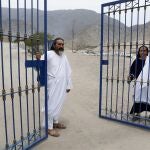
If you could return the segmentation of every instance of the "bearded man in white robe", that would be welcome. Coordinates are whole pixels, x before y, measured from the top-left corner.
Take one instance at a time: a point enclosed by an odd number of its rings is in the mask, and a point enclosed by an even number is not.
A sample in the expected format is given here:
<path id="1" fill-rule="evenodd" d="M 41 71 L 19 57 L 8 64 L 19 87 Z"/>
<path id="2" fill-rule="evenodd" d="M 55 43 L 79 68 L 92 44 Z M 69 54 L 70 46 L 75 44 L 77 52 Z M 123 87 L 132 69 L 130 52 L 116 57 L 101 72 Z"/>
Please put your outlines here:
<path id="1" fill-rule="evenodd" d="M 58 120 L 62 107 L 66 94 L 66 93 L 70 92 L 71 87 L 72 89 L 71 72 L 71 68 L 69 64 L 68 60 L 65 54 L 64 53 L 64 40 L 61 38 L 56 38 L 54 41 L 50 51 L 47 51 L 47 90 L 48 110 L 48 134 L 55 137 L 61 136 L 60 135 L 57 129 L 64 129 L 67 127 L 63 124 L 58 122 Z M 45 120 L 43 123 L 45 124 Z"/>

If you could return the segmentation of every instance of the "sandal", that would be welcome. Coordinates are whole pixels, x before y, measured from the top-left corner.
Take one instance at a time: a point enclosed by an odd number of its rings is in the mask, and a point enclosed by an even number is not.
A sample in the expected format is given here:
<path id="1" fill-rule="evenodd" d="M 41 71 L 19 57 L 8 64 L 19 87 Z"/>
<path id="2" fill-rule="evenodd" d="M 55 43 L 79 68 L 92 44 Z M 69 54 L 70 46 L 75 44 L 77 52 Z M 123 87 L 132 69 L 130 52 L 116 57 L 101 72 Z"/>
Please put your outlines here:
<path id="1" fill-rule="evenodd" d="M 48 134 L 54 137 L 59 137 L 60 135 L 57 130 L 53 129 L 48 129 Z"/>
<path id="2" fill-rule="evenodd" d="M 140 114 L 135 114 L 137 115 L 133 115 L 132 120 L 133 122 L 139 120 L 140 118 Z"/>
<path id="3" fill-rule="evenodd" d="M 53 126 L 55 128 L 62 129 L 66 129 L 66 126 L 64 124 L 60 123 L 54 123 Z"/>

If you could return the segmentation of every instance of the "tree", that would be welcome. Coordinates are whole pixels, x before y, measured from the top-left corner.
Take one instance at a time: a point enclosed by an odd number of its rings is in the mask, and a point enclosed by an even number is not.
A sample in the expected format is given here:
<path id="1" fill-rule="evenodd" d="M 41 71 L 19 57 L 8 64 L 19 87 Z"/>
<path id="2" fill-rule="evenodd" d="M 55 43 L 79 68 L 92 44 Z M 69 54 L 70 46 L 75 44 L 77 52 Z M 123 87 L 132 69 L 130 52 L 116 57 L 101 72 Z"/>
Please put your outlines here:
<path id="1" fill-rule="evenodd" d="M 34 55 L 37 51 L 43 53 L 44 51 L 44 33 L 40 32 L 41 33 L 36 33 L 32 35 L 34 36 L 30 36 L 27 40 L 26 38 L 25 43 L 29 48 L 30 46 L 31 53 L 32 51 Z M 54 35 L 52 35 L 48 34 L 47 36 L 47 40 L 52 40 L 54 37 Z"/>
<path id="2" fill-rule="evenodd" d="M 19 39 L 19 40 L 17 39 L 13 42 L 24 41 L 25 45 L 29 47 L 28 52 L 35 54 L 37 52 L 39 52 L 43 54 L 44 50 L 44 33 L 42 32 L 38 33 L 36 33 L 30 36 L 28 37 L 30 38 L 24 39 Z M 54 37 L 54 35 L 47 34 L 47 40 L 52 40 Z"/>

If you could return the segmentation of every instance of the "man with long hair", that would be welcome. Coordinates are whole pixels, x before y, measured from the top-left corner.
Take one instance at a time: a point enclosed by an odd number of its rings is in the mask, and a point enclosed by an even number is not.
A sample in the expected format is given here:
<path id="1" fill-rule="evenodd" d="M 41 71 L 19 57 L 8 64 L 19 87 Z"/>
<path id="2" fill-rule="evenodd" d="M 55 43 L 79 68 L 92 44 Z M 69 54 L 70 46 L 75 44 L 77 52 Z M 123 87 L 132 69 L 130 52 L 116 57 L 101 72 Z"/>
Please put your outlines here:
<path id="1" fill-rule="evenodd" d="M 48 134 L 52 136 L 57 137 L 60 135 L 57 129 L 64 129 L 67 127 L 63 124 L 58 122 L 58 120 L 62 107 L 65 97 L 66 93 L 70 92 L 71 87 L 72 89 L 71 72 L 71 68 L 67 58 L 65 54 L 64 53 L 64 41 L 63 39 L 59 37 L 54 40 L 50 51 L 47 51 L 47 90 L 48 110 Z M 37 56 L 37 60 L 41 58 Z M 45 124 L 45 121 L 43 121 L 43 124 Z"/>
<path id="2" fill-rule="evenodd" d="M 144 111 L 150 111 L 150 89 L 148 85 L 147 87 L 147 82 L 149 82 L 150 78 L 149 62 L 148 49 L 149 48 L 144 45 L 143 45 L 139 48 L 137 56 L 133 63 L 132 64 L 130 69 L 130 73 L 128 77 L 128 83 L 130 83 L 134 78 L 136 81 L 136 85 L 134 87 L 134 102 L 130 112 L 130 114 L 133 114 L 133 121 L 137 121 L 135 120 L 139 119 L 140 113 Z M 141 85 L 141 81 L 143 82 Z"/>

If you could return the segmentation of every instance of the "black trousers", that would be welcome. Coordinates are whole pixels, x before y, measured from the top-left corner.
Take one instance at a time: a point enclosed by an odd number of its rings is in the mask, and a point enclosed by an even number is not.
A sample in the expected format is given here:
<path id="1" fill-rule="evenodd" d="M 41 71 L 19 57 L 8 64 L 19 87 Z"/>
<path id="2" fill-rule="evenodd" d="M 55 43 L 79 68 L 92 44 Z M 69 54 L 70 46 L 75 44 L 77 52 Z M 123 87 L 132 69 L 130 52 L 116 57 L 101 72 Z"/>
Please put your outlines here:
<path id="1" fill-rule="evenodd" d="M 135 102 L 132 107 L 131 112 L 130 110 L 130 114 L 139 113 L 143 112 L 144 111 L 150 111 L 150 104 L 146 103 L 137 103 Z"/>

